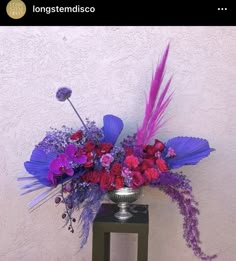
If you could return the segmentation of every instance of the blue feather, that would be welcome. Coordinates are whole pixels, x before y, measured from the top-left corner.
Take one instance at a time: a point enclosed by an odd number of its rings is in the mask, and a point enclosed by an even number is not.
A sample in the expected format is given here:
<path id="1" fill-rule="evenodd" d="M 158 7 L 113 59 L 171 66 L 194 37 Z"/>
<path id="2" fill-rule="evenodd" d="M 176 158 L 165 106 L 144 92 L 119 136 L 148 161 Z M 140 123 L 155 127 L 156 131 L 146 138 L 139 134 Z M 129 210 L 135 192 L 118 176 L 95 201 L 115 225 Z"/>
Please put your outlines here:
<path id="1" fill-rule="evenodd" d="M 181 166 L 186 165 L 193 165 L 197 164 L 200 160 L 208 156 L 212 150 L 209 146 L 208 141 L 205 139 L 189 137 L 176 137 L 167 141 L 166 145 L 167 149 L 165 151 L 166 154 L 168 148 L 173 148 L 177 156 L 168 158 L 167 156 L 166 159 L 165 159 L 171 169 L 183 167 Z"/>
<path id="2" fill-rule="evenodd" d="M 123 122 L 119 117 L 112 115 L 105 115 L 103 118 L 104 125 L 103 127 L 104 137 L 103 142 L 105 142 L 110 143 L 114 145 L 116 142 L 123 128 Z"/>

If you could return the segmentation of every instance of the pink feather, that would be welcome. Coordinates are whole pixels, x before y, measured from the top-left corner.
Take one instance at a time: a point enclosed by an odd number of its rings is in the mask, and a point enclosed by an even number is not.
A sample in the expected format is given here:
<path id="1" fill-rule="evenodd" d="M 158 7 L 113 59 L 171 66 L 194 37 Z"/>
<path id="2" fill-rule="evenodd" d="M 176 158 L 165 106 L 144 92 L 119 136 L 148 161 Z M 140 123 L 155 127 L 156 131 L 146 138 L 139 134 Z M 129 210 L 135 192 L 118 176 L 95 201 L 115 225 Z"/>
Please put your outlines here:
<path id="1" fill-rule="evenodd" d="M 160 95 L 158 95 L 160 91 L 161 85 L 163 80 L 165 67 L 169 49 L 169 45 L 168 45 L 162 58 L 160 63 L 157 68 L 153 79 L 151 85 L 149 93 L 149 97 L 146 103 L 145 115 L 143 121 L 142 126 L 137 130 L 136 137 L 136 145 L 148 144 L 150 140 L 154 137 L 159 129 L 163 126 L 164 122 L 163 123 L 164 112 L 168 105 L 171 99 L 172 94 L 168 95 L 167 94 L 171 81 L 171 79 L 168 81 Z"/>

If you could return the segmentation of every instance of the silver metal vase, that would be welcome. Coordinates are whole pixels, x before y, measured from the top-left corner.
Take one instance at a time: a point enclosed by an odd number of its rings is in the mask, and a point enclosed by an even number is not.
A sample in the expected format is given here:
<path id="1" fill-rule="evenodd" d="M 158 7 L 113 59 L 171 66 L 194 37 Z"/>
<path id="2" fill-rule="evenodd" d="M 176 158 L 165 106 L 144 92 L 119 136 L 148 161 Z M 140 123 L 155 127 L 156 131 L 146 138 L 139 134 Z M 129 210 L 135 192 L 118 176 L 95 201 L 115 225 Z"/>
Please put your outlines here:
<path id="1" fill-rule="evenodd" d="M 115 215 L 116 218 L 122 221 L 124 221 L 132 217 L 133 216 L 128 210 L 128 208 L 129 204 L 134 202 L 140 197 L 141 193 L 141 188 L 133 189 L 134 188 L 130 188 L 126 187 L 128 188 L 123 188 L 115 190 L 108 192 L 108 196 L 111 201 L 118 204 L 119 210 Z"/>

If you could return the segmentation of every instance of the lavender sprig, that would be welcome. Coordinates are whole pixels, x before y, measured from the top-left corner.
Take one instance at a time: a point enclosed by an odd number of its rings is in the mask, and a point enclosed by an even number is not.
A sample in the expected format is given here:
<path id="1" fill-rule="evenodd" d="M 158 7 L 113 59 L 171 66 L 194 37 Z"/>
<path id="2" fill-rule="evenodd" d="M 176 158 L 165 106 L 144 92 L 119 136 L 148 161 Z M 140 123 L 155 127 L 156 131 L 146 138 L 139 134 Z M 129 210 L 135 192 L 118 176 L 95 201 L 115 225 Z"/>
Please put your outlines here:
<path id="1" fill-rule="evenodd" d="M 80 248 L 84 248 L 83 247 L 86 243 L 89 235 L 89 231 L 90 225 L 93 221 L 100 207 L 101 203 L 102 200 L 105 193 L 105 192 L 101 190 L 101 189 L 98 185 L 95 185 L 91 186 L 84 205 L 83 204 L 83 209 L 80 216 L 80 220 L 82 224 L 81 238 L 81 243 Z"/>
<path id="2" fill-rule="evenodd" d="M 173 173 L 167 172 L 160 176 L 158 182 L 152 184 L 152 186 L 157 186 L 175 202 L 177 203 L 181 214 L 184 218 L 183 228 L 184 232 L 183 236 L 187 243 L 187 246 L 191 248 L 196 256 L 203 260 L 210 261 L 217 257 L 217 255 L 210 256 L 205 254 L 202 250 L 200 246 L 201 243 L 200 238 L 200 234 L 198 228 L 198 219 L 199 211 L 197 207 L 198 203 L 194 199 L 192 192 L 192 188 L 188 179 L 184 176 L 177 173 Z"/>

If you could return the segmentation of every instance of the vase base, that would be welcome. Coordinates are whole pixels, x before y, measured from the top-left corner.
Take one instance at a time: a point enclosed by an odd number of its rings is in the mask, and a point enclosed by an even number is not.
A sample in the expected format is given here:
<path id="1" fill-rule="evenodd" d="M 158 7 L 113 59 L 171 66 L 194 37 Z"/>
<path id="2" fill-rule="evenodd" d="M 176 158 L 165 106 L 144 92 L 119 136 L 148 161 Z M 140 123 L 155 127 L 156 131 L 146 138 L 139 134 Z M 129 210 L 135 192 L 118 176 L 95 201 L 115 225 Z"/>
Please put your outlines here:
<path id="1" fill-rule="evenodd" d="M 121 211 L 120 211 L 116 213 L 115 214 L 114 216 L 118 219 L 122 221 L 124 221 L 130 219 L 133 215 L 130 213 L 126 211 L 125 212 Z"/>

